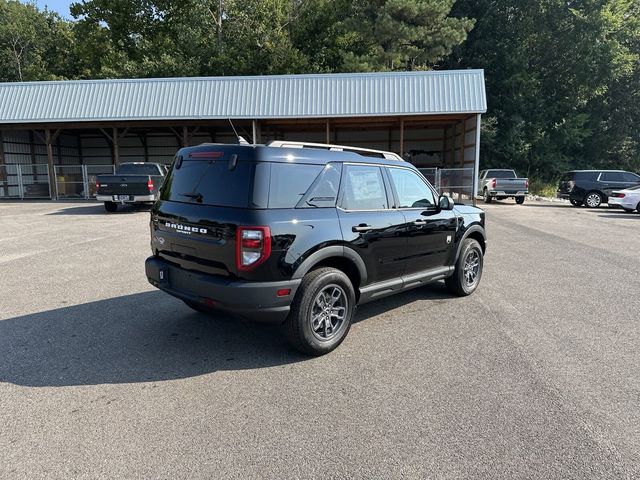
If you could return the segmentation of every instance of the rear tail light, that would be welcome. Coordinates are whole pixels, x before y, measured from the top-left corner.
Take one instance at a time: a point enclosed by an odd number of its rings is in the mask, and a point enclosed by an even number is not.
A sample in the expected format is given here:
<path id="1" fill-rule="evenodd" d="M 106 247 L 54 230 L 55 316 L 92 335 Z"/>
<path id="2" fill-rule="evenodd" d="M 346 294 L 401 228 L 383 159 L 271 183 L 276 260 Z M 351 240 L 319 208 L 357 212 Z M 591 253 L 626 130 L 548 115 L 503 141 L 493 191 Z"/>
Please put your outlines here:
<path id="1" fill-rule="evenodd" d="M 497 184 L 495 177 L 493 180 L 492 178 L 491 187 L 495 189 Z"/>
<path id="2" fill-rule="evenodd" d="M 96 189 L 99 189 L 100 187 L 100 182 L 98 181 L 96 181 Z"/>
<path id="3" fill-rule="evenodd" d="M 236 243 L 236 264 L 238 270 L 250 270 L 261 264 L 270 256 L 271 250 L 271 237 L 269 227 L 261 226 L 256 227 L 238 227 Z"/>
<path id="4" fill-rule="evenodd" d="M 529 182 L 528 180 L 529 179 L 525 180 L 525 189 L 528 189 L 529 187 Z"/>
<path id="5" fill-rule="evenodd" d="M 153 179 L 149 179 L 147 184 L 149 192 L 152 192 L 154 188 L 154 184 L 152 180 Z"/>
<path id="6" fill-rule="evenodd" d="M 624 198 L 625 196 L 625 194 L 624 193 L 620 193 L 616 192 L 617 193 L 612 193 L 612 195 L 611 196 L 615 198 Z"/>
<path id="7" fill-rule="evenodd" d="M 568 182 L 569 191 L 572 191 L 574 189 L 575 185 L 575 181 L 572 180 Z"/>

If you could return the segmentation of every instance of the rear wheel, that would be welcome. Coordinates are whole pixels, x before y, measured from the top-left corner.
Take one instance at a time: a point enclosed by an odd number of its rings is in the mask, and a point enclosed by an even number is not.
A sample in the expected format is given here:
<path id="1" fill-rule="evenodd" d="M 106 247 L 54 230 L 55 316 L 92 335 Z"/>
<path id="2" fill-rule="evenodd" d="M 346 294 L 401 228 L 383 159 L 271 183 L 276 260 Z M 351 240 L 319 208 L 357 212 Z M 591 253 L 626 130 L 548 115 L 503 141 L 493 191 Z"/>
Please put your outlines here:
<path id="1" fill-rule="evenodd" d="M 639 214 L 640 212 L 640 202 L 639 202 L 636 208 L 636 210 Z"/>
<path id="2" fill-rule="evenodd" d="M 106 211 L 111 213 L 116 212 L 118 208 L 118 204 L 113 202 L 104 202 L 104 207 Z"/>
<path id="3" fill-rule="evenodd" d="M 592 208 L 597 208 L 602 204 L 603 200 L 603 198 L 601 194 L 597 192 L 589 192 L 586 196 L 584 202 L 587 207 Z"/>
<path id="4" fill-rule="evenodd" d="M 290 314 L 285 322 L 285 330 L 290 343 L 297 349 L 304 353 L 311 355 L 320 355 L 328 353 L 337 347 L 345 338 L 350 328 L 355 307 L 355 294 L 353 286 L 348 277 L 341 271 L 333 268 L 323 267 L 308 273 L 303 279 L 292 305 Z"/>
<path id="5" fill-rule="evenodd" d="M 452 293 L 459 296 L 467 296 L 474 292 L 478 285 L 482 276 L 483 264 L 483 252 L 481 246 L 476 240 L 468 238 L 464 240 L 459 257 L 456 263 L 453 275 L 445 280 L 446 287 Z"/>
<path id="6" fill-rule="evenodd" d="M 580 201 L 575 200 L 571 199 L 570 198 L 570 202 L 574 207 L 578 207 L 582 206 L 583 203 Z"/>
<path id="7" fill-rule="evenodd" d="M 488 204 L 492 202 L 492 198 L 490 194 L 489 196 L 488 190 L 485 188 L 483 191 L 483 199 L 486 204 Z"/>
<path id="8" fill-rule="evenodd" d="M 517 204 L 524 204 L 525 200 L 525 197 L 523 196 L 521 197 L 516 197 L 515 200 Z"/>

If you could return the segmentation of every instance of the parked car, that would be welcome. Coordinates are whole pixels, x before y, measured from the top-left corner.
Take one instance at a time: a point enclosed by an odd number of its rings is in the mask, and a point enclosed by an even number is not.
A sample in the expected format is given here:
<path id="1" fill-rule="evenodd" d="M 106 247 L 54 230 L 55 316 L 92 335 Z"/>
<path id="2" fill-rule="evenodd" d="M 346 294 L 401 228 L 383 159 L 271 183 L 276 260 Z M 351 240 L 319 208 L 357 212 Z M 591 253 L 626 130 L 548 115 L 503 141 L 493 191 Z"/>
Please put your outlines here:
<path id="1" fill-rule="evenodd" d="M 562 176 L 558 186 L 557 195 L 558 198 L 568 199 L 572 205 L 578 207 L 584 205 L 591 208 L 597 208 L 603 203 L 607 203 L 610 195 L 614 190 L 622 190 L 640 184 L 640 176 L 634 173 L 617 170 L 578 170 L 567 172 Z"/>
<path id="2" fill-rule="evenodd" d="M 635 210 L 640 214 L 640 185 L 617 191 L 613 191 L 609 197 L 608 202 L 610 206 L 621 208 L 628 212 L 631 212 Z"/>
<path id="3" fill-rule="evenodd" d="M 508 169 L 490 169 L 481 171 L 479 175 L 479 185 L 478 192 L 481 192 L 485 203 L 490 203 L 494 199 L 501 200 L 512 197 L 519 204 L 523 204 L 528 193 L 528 178 L 519 178 L 514 170 Z"/>
<path id="4" fill-rule="evenodd" d="M 132 163 L 123 163 L 117 167 L 115 174 L 105 174 L 97 176 L 96 183 L 97 194 L 96 199 L 104 202 L 105 209 L 109 212 L 116 212 L 119 204 L 144 204 L 151 205 L 158 197 L 158 193 L 166 175 L 167 169 L 165 165 L 155 163 L 136 162 Z"/>
<path id="5" fill-rule="evenodd" d="M 455 205 L 448 196 L 440 196 L 416 168 L 393 153 L 338 146 L 288 142 L 272 142 L 267 145 L 204 145 L 179 149 L 159 198 L 151 209 L 151 255 L 146 261 L 146 274 L 151 284 L 183 301 L 197 311 L 211 312 L 217 309 L 259 321 L 283 322 L 290 342 L 301 351 L 317 356 L 338 347 L 349 331 L 356 305 L 443 279 L 451 293 L 462 296 L 474 293 L 481 279 L 485 246 L 485 212 L 472 206 Z"/>

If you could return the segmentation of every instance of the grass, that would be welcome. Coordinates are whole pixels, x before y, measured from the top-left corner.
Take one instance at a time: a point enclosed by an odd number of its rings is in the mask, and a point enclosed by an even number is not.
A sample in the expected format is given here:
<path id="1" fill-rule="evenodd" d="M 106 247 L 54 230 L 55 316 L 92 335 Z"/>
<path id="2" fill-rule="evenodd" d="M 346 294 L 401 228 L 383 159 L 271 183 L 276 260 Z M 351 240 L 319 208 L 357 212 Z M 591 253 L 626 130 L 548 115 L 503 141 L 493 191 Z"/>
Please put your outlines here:
<path id="1" fill-rule="evenodd" d="M 530 194 L 545 197 L 555 197 L 557 189 L 558 181 L 553 182 L 543 181 L 532 179 L 531 178 L 529 186 L 529 190 Z"/>

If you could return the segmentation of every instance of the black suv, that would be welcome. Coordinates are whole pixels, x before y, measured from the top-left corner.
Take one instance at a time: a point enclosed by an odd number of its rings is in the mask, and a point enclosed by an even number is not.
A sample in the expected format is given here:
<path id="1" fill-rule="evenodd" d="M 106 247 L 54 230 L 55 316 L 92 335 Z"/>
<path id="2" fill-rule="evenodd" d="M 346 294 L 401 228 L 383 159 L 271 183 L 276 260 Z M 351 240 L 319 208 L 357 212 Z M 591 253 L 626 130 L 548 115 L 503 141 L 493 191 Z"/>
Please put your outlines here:
<path id="1" fill-rule="evenodd" d="M 485 246 L 484 211 L 471 206 L 455 205 L 447 196 L 439 196 L 417 169 L 393 153 L 347 147 L 274 141 L 267 145 L 233 145 L 207 144 L 182 149 L 177 153 L 161 191 L 160 198 L 151 210 L 151 255 L 146 262 L 146 275 L 153 285 L 178 298 L 197 311 L 210 312 L 217 309 L 255 320 L 282 322 L 292 344 L 304 352 L 317 355 L 329 352 L 340 344 L 349 331 L 356 305 L 442 279 L 455 295 L 470 295 L 481 279 Z"/>
<path id="2" fill-rule="evenodd" d="M 563 175 L 559 183 L 557 194 L 558 198 L 569 199 L 572 205 L 578 207 L 584 205 L 591 208 L 597 208 L 603 203 L 608 202 L 608 198 L 612 191 L 625 189 L 640 184 L 640 176 L 634 173 L 616 170 L 579 170 L 567 172 Z"/>

